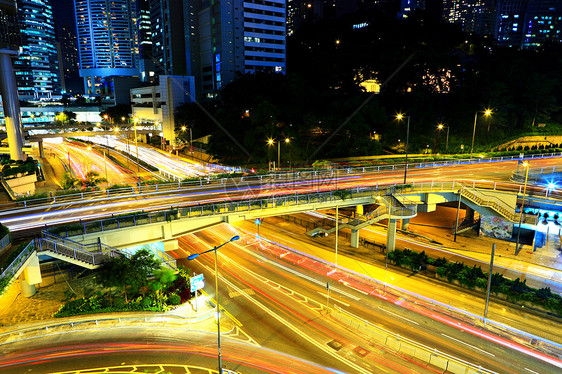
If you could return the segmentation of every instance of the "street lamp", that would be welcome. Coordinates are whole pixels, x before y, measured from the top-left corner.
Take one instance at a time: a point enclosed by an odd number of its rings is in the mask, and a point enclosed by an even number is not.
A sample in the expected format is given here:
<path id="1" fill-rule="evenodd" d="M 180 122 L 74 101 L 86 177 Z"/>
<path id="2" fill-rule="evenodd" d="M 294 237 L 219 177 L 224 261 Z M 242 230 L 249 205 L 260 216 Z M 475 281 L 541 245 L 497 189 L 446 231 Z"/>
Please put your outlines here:
<path id="1" fill-rule="evenodd" d="M 278 149 L 278 155 L 277 166 L 279 169 L 280 165 L 280 147 L 281 141 L 279 140 L 277 141 Z M 269 146 L 270 146 L 274 145 L 275 141 L 274 139 L 269 138 L 267 142 Z M 285 144 L 289 144 L 290 142 L 290 138 L 285 138 L 284 140 Z"/>
<path id="2" fill-rule="evenodd" d="M 476 112 L 475 113 L 473 129 L 473 133 L 471 147 L 470 159 L 472 159 L 473 151 L 473 147 L 474 143 L 476 126 L 477 122 L 478 111 Z M 492 114 L 492 110 L 490 109 L 486 109 L 484 112 L 484 116 L 488 117 Z"/>
<path id="3" fill-rule="evenodd" d="M 217 254 L 218 249 L 227 244 L 234 241 L 238 240 L 240 237 L 236 235 L 226 242 L 220 245 L 206 251 L 199 253 L 193 254 L 187 257 L 188 260 L 193 260 L 199 256 L 206 253 L 213 251 L 214 252 L 215 268 L 215 292 L 217 312 L 217 333 L 218 355 L 218 362 L 219 374 L 223 373 L 222 367 L 221 346 L 220 323 L 220 308 L 219 304 L 218 281 Z"/>
<path id="4" fill-rule="evenodd" d="M 406 184 L 407 173 L 408 165 L 408 154 L 409 136 L 409 132 L 410 116 L 404 116 L 404 115 L 400 113 L 396 115 L 396 119 L 400 121 L 405 117 L 407 117 L 407 131 L 406 136 L 405 157 L 405 165 L 404 178 L 404 182 L 402 183 Z"/>
<path id="5" fill-rule="evenodd" d="M 445 125 L 441 123 L 439 124 L 438 125 L 438 129 L 441 130 L 445 127 L 447 128 L 446 141 L 446 153 L 448 150 L 448 146 L 449 130 L 449 126 L 445 126 Z"/>
<path id="6" fill-rule="evenodd" d="M 388 237 L 388 232 L 390 229 L 390 220 L 391 210 L 390 206 L 386 206 L 386 202 L 380 200 L 382 200 L 382 199 L 380 195 L 379 195 L 375 197 L 379 204 L 382 202 L 387 210 L 388 215 L 387 228 L 387 235 Z M 388 259 L 388 248 L 385 248 L 385 275 L 384 288 L 386 288 L 387 282 Z"/>
<path id="7" fill-rule="evenodd" d="M 529 168 L 529 163 L 528 161 L 524 161 L 522 166 L 526 167 L 526 173 L 523 192 L 522 204 L 520 210 L 519 222 L 518 229 L 517 240 L 516 238 L 515 254 L 519 253 L 518 252 L 518 249 L 520 237 L 521 227 L 523 215 L 523 210 L 525 201 L 527 182 L 528 182 Z"/>

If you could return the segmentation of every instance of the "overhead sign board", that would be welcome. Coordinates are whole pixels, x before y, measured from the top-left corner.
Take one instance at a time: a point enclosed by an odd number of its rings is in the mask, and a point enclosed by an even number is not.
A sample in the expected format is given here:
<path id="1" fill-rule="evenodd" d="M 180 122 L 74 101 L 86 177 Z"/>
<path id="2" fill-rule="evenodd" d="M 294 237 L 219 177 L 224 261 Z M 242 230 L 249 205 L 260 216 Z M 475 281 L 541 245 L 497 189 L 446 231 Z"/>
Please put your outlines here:
<path id="1" fill-rule="evenodd" d="M 204 274 L 199 274 L 190 278 L 190 288 L 191 292 L 195 292 L 198 290 L 203 288 L 204 286 Z"/>

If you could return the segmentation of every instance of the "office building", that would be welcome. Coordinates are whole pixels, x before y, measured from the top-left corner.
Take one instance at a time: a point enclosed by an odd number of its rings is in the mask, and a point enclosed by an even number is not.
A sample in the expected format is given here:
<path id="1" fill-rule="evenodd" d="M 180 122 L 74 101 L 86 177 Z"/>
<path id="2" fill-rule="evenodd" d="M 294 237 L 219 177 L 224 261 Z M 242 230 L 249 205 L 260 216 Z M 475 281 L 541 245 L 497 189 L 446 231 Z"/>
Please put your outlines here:
<path id="1" fill-rule="evenodd" d="M 186 38 L 184 30 L 184 1 L 180 0 L 150 0 L 150 14 L 152 41 L 152 48 L 154 67 L 156 75 L 186 75 Z"/>
<path id="2" fill-rule="evenodd" d="M 152 44 L 152 32 L 151 28 L 150 5 L 149 0 L 138 0 L 136 14 L 138 20 L 139 36 L 139 68 L 140 80 L 143 82 L 152 82 L 155 76 L 153 59 Z"/>
<path id="3" fill-rule="evenodd" d="M 83 93 L 83 86 L 79 76 L 79 63 L 77 41 L 76 35 L 74 30 L 66 25 L 62 25 L 56 29 L 56 36 L 58 56 L 59 66 L 59 73 L 62 93 L 74 94 Z"/>
<path id="4" fill-rule="evenodd" d="M 287 9 L 285 0 L 218 0 L 213 2 L 197 0 L 188 0 L 184 12 L 184 24 L 187 36 L 186 48 L 188 52 L 187 73 L 196 77 L 198 95 L 208 98 L 213 96 L 226 84 L 232 81 L 237 73 L 253 73 L 259 71 L 270 71 L 284 73 L 286 68 L 286 19 Z"/>
<path id="5" fill-rule="evenodd" d="M 169 76 L 161 75 L 158 84 L 153 86 L 134 88 L 130 90 L 130 100 L 132 107 L 132 114 L 134 118 L 138 118 L 142 122 L 157 122 L 162 124 L 163 137 L 171 144 L 174 144 L 175 135 L 174 131 L 175 121 L 174 113 L 178 106 L 193 101 L 191 100 L 195 95 L 195 83 L 193 77 L 181 76 Z"/>
<path id="6" fill-rule="evenodd" d="M 499 0 L 498 4 L 497 19 L 496 39 L 499 45 L 521 48 L 532 48 L 539 47 L 549 42 L 558 43 L 562 42 L 562 2 L 555 0 Z"/>
<path id="7" fill-rule="evenodd" d="M 460 24 L 463 31 L 469 33 L 473 33 L 481 35 L 493 35 L 495 26 L 495 0 L 443 0 L 443 18 L 450 23 Z"/>
<path id="8" fill-rule="evenodd" d="M 2 100 L 4 117 L 11 159 L 16 160 L 24 160 L 25 156 L 23 152 L 23 134 L 19 102 L 16 81 L 12 63 L 12 59 L 16 59 L 21 41 L 20 40 L 19 28 L 15 1 L 9 0 L 0 0 L 0 92 Z"/>
<path id="9" fill-rule="evenodd" d="M 17 0 L 18 14 L 18 21 L 20 26 L 21 42 L 21 51 L 14 65 L 18 87 L 19 97 L 23 100 L 32 100 L 51 99 L 54 94 L 59 95 L 61 90 L 59 76 L 58 57 L 55 39 L 54 22 L 51 4 L 50 0 Z"/>
<path id="10" fill-rule="evenodd" d="M 89 95 L 113 95 L 114 89 L 113 77 L 139 77 L 139 32 L 137 14 L 137 0 L 75 0 L 75 9 L 80 65 L 79 76 L 83 78 L 85 93 Z"/>

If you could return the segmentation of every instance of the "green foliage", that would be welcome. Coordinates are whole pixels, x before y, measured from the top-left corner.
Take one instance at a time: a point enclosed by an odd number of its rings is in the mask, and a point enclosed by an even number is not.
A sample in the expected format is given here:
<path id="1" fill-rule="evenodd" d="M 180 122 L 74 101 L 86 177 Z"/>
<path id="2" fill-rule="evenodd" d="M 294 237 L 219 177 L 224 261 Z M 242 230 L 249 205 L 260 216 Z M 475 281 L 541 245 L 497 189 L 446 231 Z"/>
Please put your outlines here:
<path id="1" fill-rule="evenodd" d="M 395 250 L 387 254 L 388 261 L 398 266 L 407 267 L 414 271 L 423 268 L 423 264 L 430 264 L 436 266 L 436 273 L 441 278 L 446 278 L 448 282 L 452 282 L 456 281 L 461 285 L 471 289 L 477 288 L 484 291 L 487 287 L 488 277 L 488 273 L 483 272 L 480 266 L 474 266 L 470 267 L 459 262 L 450 262 L 444 258 L 433 259 L 427 256 L 424 252 L 418 253 L 405 248 L 404 250 Z M 507 299 L 514 302 L 523 301 L 532 302 L 556 313 L 562 316 L 562 297 L 551 292 L 550 288 L 534 289 L 526 285 L 526 280 L 520 281 L 519 279 L 511 280 L 504 278 L 500 273 L 493 273 L 491 281 L 491 291 L 495 294 L 501 293 L 506 295 Z"/>
<path id="2" fill-rule="evenodd" d="M 61 186 L 64 190 L 75 189 L 81 186 L 82 182 L 77 178 L 73 177 L 69 172 L 65 172 L 62 177 L 60 183 L 61 181 Z"/>
<path id="3" fill-rule="evenodd" d="M 106 178 L 99 177 L 99 173 L 95 171 L 90 171 L 85 174 L 84 186 L 89 187 L 94 187 L 99 184 L 107 182 Z"/>
<path id="4" fill-rule="evenodd" d="M 29 157 L 28 157 L 25 162 L 19 161 L 8 160 L 8 163 L 3 164 L 2 171 L 2 175 L 6 178 L 15 177 L 21 174 L 26 175 L 30 175 L 35 174 L 37 167 L 36 161 Z"/>
<path id="5" fill-rule="evenodd" d="M 8 228 L 0 223 L 0 239 L 2 238 L 10 232 Z"/>
<path id="6" fill-rule="evenodd" d="M 170 294 L 168 299 L 170 304 L 173 305 L 179 305 L 181 302 L 181 297 L 178 295 L 174 293 Z"/>

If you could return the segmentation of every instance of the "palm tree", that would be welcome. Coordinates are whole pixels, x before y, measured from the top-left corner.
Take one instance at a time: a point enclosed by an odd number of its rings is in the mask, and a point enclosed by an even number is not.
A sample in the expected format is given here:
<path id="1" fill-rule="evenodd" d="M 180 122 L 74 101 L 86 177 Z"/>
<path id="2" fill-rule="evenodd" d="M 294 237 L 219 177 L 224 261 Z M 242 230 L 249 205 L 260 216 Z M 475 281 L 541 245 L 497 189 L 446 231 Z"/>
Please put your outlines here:
<path id="1" fill-rule="evenodd" d="M 69 172 L 65 172 L 62 177 L 61 180 L 61 188 L 65 189 L 66 190 L 75 188 L 80 186 L 82 182 L 78 179 L 72 176 Z"/>
<path id="2" fill-rule="evenodd" d="M 84 183 L 86 187 L 94 187 L 99 184 L 103 183 L 108 181 L 104 178 L 99 178 L 99 173 L 95 171 L 90 171 L 86 173 Z"/>

